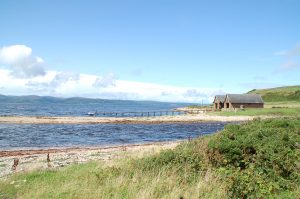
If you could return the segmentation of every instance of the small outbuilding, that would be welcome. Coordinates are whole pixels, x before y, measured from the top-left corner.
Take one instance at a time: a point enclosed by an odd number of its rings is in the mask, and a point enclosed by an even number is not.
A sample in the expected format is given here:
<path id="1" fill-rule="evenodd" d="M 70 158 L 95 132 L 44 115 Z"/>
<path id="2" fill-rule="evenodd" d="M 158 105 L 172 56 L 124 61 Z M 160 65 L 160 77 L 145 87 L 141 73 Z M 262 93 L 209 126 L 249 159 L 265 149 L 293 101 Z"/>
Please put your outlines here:
<path id="1" fill-rule="evenodd" d="M 225 97 L 224 103 L 224 107 L 225 109 L 236 108 L 263 108 L 264 106 L 264 102 L 261 96 L 257 94 L 227 94 Z"/>
<path id="2" fill-rule="evenodd" d="M 224 108 L 224 103 L 226 95 L 216 95 L 213 102 L 214 106 L 214 109 L 217 110 L 222 110 L 220 109 Z"/>

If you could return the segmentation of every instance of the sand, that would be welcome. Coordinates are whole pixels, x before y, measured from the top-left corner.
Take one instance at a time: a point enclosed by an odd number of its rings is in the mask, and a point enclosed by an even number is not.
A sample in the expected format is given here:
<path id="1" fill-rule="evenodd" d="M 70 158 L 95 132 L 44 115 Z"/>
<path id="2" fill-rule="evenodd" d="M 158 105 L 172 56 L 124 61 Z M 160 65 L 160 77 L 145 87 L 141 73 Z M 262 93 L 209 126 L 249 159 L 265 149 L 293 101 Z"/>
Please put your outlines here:
<path id="1" fill-rule="evenodd" d="M 79 148 L 54 148 L 50 149 L 28 150 L 20 150 L 4 151 L 0 151 L 0 179 L 4 179 L 14 173 L 19 173 L 26 172 L 34 170 L 40 170 L 58 168 L 64 167 L 70 165 L 79 164 L 84 163 L 90 161 L 100 161 L 111 162 L 123 157 L 133 158 L 134 157 L 141 157 L 146 155 L 144 154 L 153 154 L 165 149 L 171 149 L 176 147 L 180 143 L 184 141 L 175 141 L 173 142 L 161 142 L 145 144 L 128 145 L 108 147 Z M 12 168 L 15 159 L 18 159 L 18 164 L 15 171 Z M 47 161 L 47 156 L 48 152 L 50 161 Z"/>
<path id="2" fill-rule="evenodd" d="M 78 117 L 74 116 L 62 117 L 38 116 L 0 116 L 0 123 L 15 124 L 99 124 L 103 123 L 120 124 L 124 123 L 125 124 L 148 124 L 171 123 L 190 123 L 213 122 L 223 122 L 246 121 L 251 120 L 255 117 L 249 116 L 216 116 L 210 115 L 203 113 L 198 114 L 191 114 L 172 116 L 167 116 L 145 117 L 119 117 L 121 118 L 115 117 Z"/>

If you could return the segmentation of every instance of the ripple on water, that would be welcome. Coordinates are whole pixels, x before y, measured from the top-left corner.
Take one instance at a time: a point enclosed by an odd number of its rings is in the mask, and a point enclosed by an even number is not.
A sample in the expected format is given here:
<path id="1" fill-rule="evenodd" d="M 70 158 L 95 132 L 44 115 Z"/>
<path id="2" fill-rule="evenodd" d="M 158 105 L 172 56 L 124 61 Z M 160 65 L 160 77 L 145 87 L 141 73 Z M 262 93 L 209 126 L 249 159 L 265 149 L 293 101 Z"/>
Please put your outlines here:
<path id="1" fill-rule="evenodd" d="M 195 123 L 191 124 L 76 124 L 52 124 L 48 125 L 34 124 L 0 124 L 0 147 L 3 151 L 4 149 L 23 148 L 37 148 L 83 146 L 101 146 L 116 145 L 140 143 L 164 141 L 171 141 L 197 137 L 206 134 L 211 134 L 223 129 L 226 123 Z"/>

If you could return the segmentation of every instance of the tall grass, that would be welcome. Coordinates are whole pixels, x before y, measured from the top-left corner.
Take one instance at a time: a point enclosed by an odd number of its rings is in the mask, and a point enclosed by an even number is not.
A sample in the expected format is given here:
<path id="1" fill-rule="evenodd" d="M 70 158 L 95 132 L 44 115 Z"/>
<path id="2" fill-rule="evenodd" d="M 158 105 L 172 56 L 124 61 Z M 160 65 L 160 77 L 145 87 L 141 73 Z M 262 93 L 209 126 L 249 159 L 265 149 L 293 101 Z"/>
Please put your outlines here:
<path id="1" fill-rule="evenodd" d="M 16 175 L 6 181 L 0 184 L 0 198 L 85 198 L 168 198 L 225 198 L 225 185 L 220 181 L 217 173 L 208 168 L 208 160 L 205 155 L 208 138 L 204 138 L 195 140 L 191 142 L 182 144 L 174 150 L 166 150 L 157 155 L 153 155 L 139 159 L 124 159 L 108 167 L 104 162 L 91 162 L 86 164 L 70 166 L 70 167 L 57 170 L 36 171 L 29 173 Z"/>

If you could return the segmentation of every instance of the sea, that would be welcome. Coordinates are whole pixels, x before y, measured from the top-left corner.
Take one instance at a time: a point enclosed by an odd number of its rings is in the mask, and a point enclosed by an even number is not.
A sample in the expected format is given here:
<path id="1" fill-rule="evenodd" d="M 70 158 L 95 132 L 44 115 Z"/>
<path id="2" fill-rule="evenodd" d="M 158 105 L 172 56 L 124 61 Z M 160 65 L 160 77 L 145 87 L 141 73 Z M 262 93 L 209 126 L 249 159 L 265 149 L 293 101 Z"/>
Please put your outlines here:
<path id="1" fill-rule="evenodd" d="M 177 108 L 192 105 L 196 105 L 191 103 L 170 103 L 166 102 L 146 101 L 140 101 L 118 100 L 103 100 L 94 102 L 93 100 L 92 102 L 85 100 L 77 100 L 74 102 L 65 101 L 55 102 L 50 102 L 40 101 L 32 103 L 28 102 L 9 102 L 1 103 L 0 99 L 0 116 L 86 116 L 90 112 L 115 112 L 119 113 L 134 112 L 141 112 L 168 111 L 173 110 Z M 101 114 L 98 115 L 101 116 Z"/>
<path id="2" fill-rule="evenodd" d="M 207 123 L 186 123 L 182 124 L 176 123 L 172 124 L 0 124 L 0 150 L 35 149 L 59 147 L 99 147 L 132 144 L 138 144 L 154 142 L 159 142 L 183 140 L 214 133 L 222 130 L 227 123 L 217 122 L 211 122 Z M 27 100 L 5 100 L 0 100 L 0 114 L 2 117 L 9 116 L 87 116 L 87 113 L 92 111 L 105 112 L 134 112 L 169 111 L 177 108 L 196 104 L 141 101 L 117 100 L 88 100 L 84 99 L 51 101 L 47 100 L 35 100 L 31 102 Z"/>

